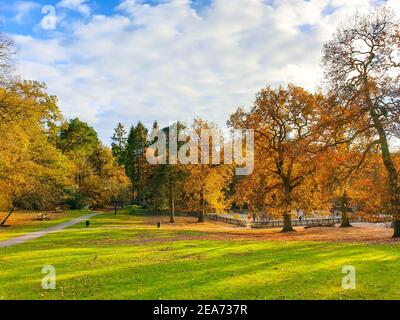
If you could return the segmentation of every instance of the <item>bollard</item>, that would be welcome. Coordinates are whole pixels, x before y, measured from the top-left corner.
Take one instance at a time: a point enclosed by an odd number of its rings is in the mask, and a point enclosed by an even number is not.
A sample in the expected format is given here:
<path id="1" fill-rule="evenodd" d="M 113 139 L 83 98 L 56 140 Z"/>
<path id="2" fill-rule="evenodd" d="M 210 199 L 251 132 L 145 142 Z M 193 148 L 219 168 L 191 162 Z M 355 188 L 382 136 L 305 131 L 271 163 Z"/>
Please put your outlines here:
<path id="1" fill-rule="evenodd" d="M 88 228 L 90 225 L 90 221 L 88 220 L 86 220 L 86 227 Z"/>

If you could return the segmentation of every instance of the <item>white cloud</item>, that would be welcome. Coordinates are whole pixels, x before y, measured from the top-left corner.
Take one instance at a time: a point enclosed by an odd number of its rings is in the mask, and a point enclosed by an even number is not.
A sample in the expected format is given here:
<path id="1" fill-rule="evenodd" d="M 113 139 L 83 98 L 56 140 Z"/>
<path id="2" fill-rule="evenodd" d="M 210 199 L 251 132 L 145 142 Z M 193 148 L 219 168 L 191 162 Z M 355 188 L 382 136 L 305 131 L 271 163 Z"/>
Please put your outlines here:
<path id="1" fill-rule="evenodd" d="M 15 20 L 18 24 L 23 23 L 25 18 L 30 14 L 32 10 L 36 9 L 41 6 L 38 3 L 29 1 L 20 1 L 16 2 L 12 10 L 16 12 L 16 14 L 14 17 L 14 22 Z"/>
<path id="2" fill-rule="evenodd" d="M 109 138 L 117 120 L 129 125 L 143 119 L 148 124 L 157 119 L 163 124 L 177 120 L 190 120 L 195 116 L 200 116 L 224 125 L 229 114 L 239 105 L 251 105 L 257 91 L 267 85 L 277 85 L 290 82 L 312 89 L 318 86 L 321 73 L 319 68 L 322 45 L 330 36 L 339 22 L 358 9 L 366 9 L 371 5 L 369 0 L 312 0 L 308 1 L 292 0 L 276 0 L 272 6 L 263 0 L 215 0 L 210 7 L 202 9 L 200 14 L 191 8 L 188 0 L 173 0 L 154 6 L 144 4 L 139 1 L 125 0 L 119 7 L 119 13 L 111 16 L 92 15 L 88 22 L 74 22 L 64 34 L 54 39 L 41 40 L 30 37 L 14 37 L 21 47 L 20 68 L 23 76 L 44 81 L 49 85 L 49 90 L 60 98 L 62 108 L 67 117 L 79 116 L 95 125 L 104 140 Z M 63 0 L 64 6 L 77 7 L 84 5 L 84 1 Z M 300 32 L 300 26 L 307 26 L 307 32 Z M 328 6 L 335 9 L 323 14 Z"/>
<path id="3" fill-rule="evenodd" d="M 37 64 L 50 67 L 62 61 L 68 60 L 70 59 L 70 55 L 67 50 L 62 44 L 62 39 L 58 38 L 52 39 L 35 39 L 30 36 L 19 35 L 15 35 L 13 38 L 21 50 L 23 61 L 29 61 L 37 63 Z M 40 77 L 40 73 L 36 76 Z"/>
<path id="4" fill-rule="evenodd" d="M 89 16 L 91 13 L 91 9 L 89 5 L 87 0 L 62 0 L 56 5 L 59 7 L 67 9 L 76 11 L 80 13 L 85 16 Z"/>

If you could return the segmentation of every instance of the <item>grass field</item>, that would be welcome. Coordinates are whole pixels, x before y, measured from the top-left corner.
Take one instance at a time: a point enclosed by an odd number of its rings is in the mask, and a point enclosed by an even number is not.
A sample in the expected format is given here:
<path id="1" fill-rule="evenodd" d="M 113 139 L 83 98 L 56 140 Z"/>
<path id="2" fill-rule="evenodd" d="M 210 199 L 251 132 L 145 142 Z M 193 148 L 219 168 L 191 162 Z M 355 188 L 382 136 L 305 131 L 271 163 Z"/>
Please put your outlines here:
<path id="1" fill-rule="evenodd" d="M 13 247 L 0 250 L 0 299 L 400 299 L 400 243 L 344 239 L 342 235 L 351 236 L 354 231 L 320 228 L 283 236 L 277 231 L 258 231 L 246 230 L 219 223 L 196 224 L 194 218 L 177 218 L 177 225 L 162 224 L 162 228 L 158 230 L 154 224 L 160 218 L 141 215 L 134 215 L 105 213 L 93 218 L 89 230 L 83 224 Z M 43 265 L 54 265 L 57 273 L 57 286 L 55 290 L 45 290 L 41 289 L 42 269 Z M 355 265 L 357 273 L 357 286 L 355 290 L 344 290 L 341 285 L 343 276 L 341 268 L 346 265 Z M 335 242 L 314 239 L 316 235 L 332 234 L 334 232 L 341 233 L 343 241 Z"/>

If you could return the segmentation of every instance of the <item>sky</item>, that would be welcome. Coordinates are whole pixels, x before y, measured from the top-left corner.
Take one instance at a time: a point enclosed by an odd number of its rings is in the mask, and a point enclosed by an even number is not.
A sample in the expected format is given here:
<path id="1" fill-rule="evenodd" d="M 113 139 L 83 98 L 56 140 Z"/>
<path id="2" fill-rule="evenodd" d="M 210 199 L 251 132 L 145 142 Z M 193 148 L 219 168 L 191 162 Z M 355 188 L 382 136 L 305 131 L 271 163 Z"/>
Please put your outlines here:
<path id="1" fill-rule="evenodd" d="M 116 123 L 121 122 L 128 128 L 140 120 L 150 127 L 155 119 L 163 126 L 178 120 L 190 122 L 195 116 L 214 121 L 223 128 L 229 115 L 239 106 L 251 106 L 258 91 L 268 85 L 275 87 L 292 83 L 315 91 L 322 83 L 320 59 L 323 43 L 329 39 L 340 22 L 348 19 L 354 12 L 368 10 L 386 1 L 379 0 L 152 0 L 0 0 L 0 31 L 13 38 L 18 49 L 17 72 L 24 79 L 43 81 L 48 85 L 48 93 L 58 96 L 61 109 L 66 118 L 79 117 L 94 127 L 103 141 L 108 144 Z M 387 4 L 400 14 L 400 0 L 386 0 Z"/>

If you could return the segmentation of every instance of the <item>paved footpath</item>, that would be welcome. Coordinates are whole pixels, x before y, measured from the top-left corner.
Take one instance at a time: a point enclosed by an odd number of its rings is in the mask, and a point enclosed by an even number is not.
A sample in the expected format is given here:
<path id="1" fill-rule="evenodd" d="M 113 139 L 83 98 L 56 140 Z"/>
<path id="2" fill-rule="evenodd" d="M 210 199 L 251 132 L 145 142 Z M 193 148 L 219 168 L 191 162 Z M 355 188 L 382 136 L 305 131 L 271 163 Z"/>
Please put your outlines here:
<path id="1" fill-rule="evenodd" d="M 46 235 L 46 234 L 55 232 L 59 231 L 83 221 L 88 219 L 94 216 L 100 214 L 98 213 L 92 213 L 88 215 L 87 215 L 67 221 L 57 225 L 39 231 L 28 233 L 24 235 L 7 240 L 0 242 L 0 248 L 4 248 L 9 247 L 23 243 L 33 239 L 39 238 Z"/>

